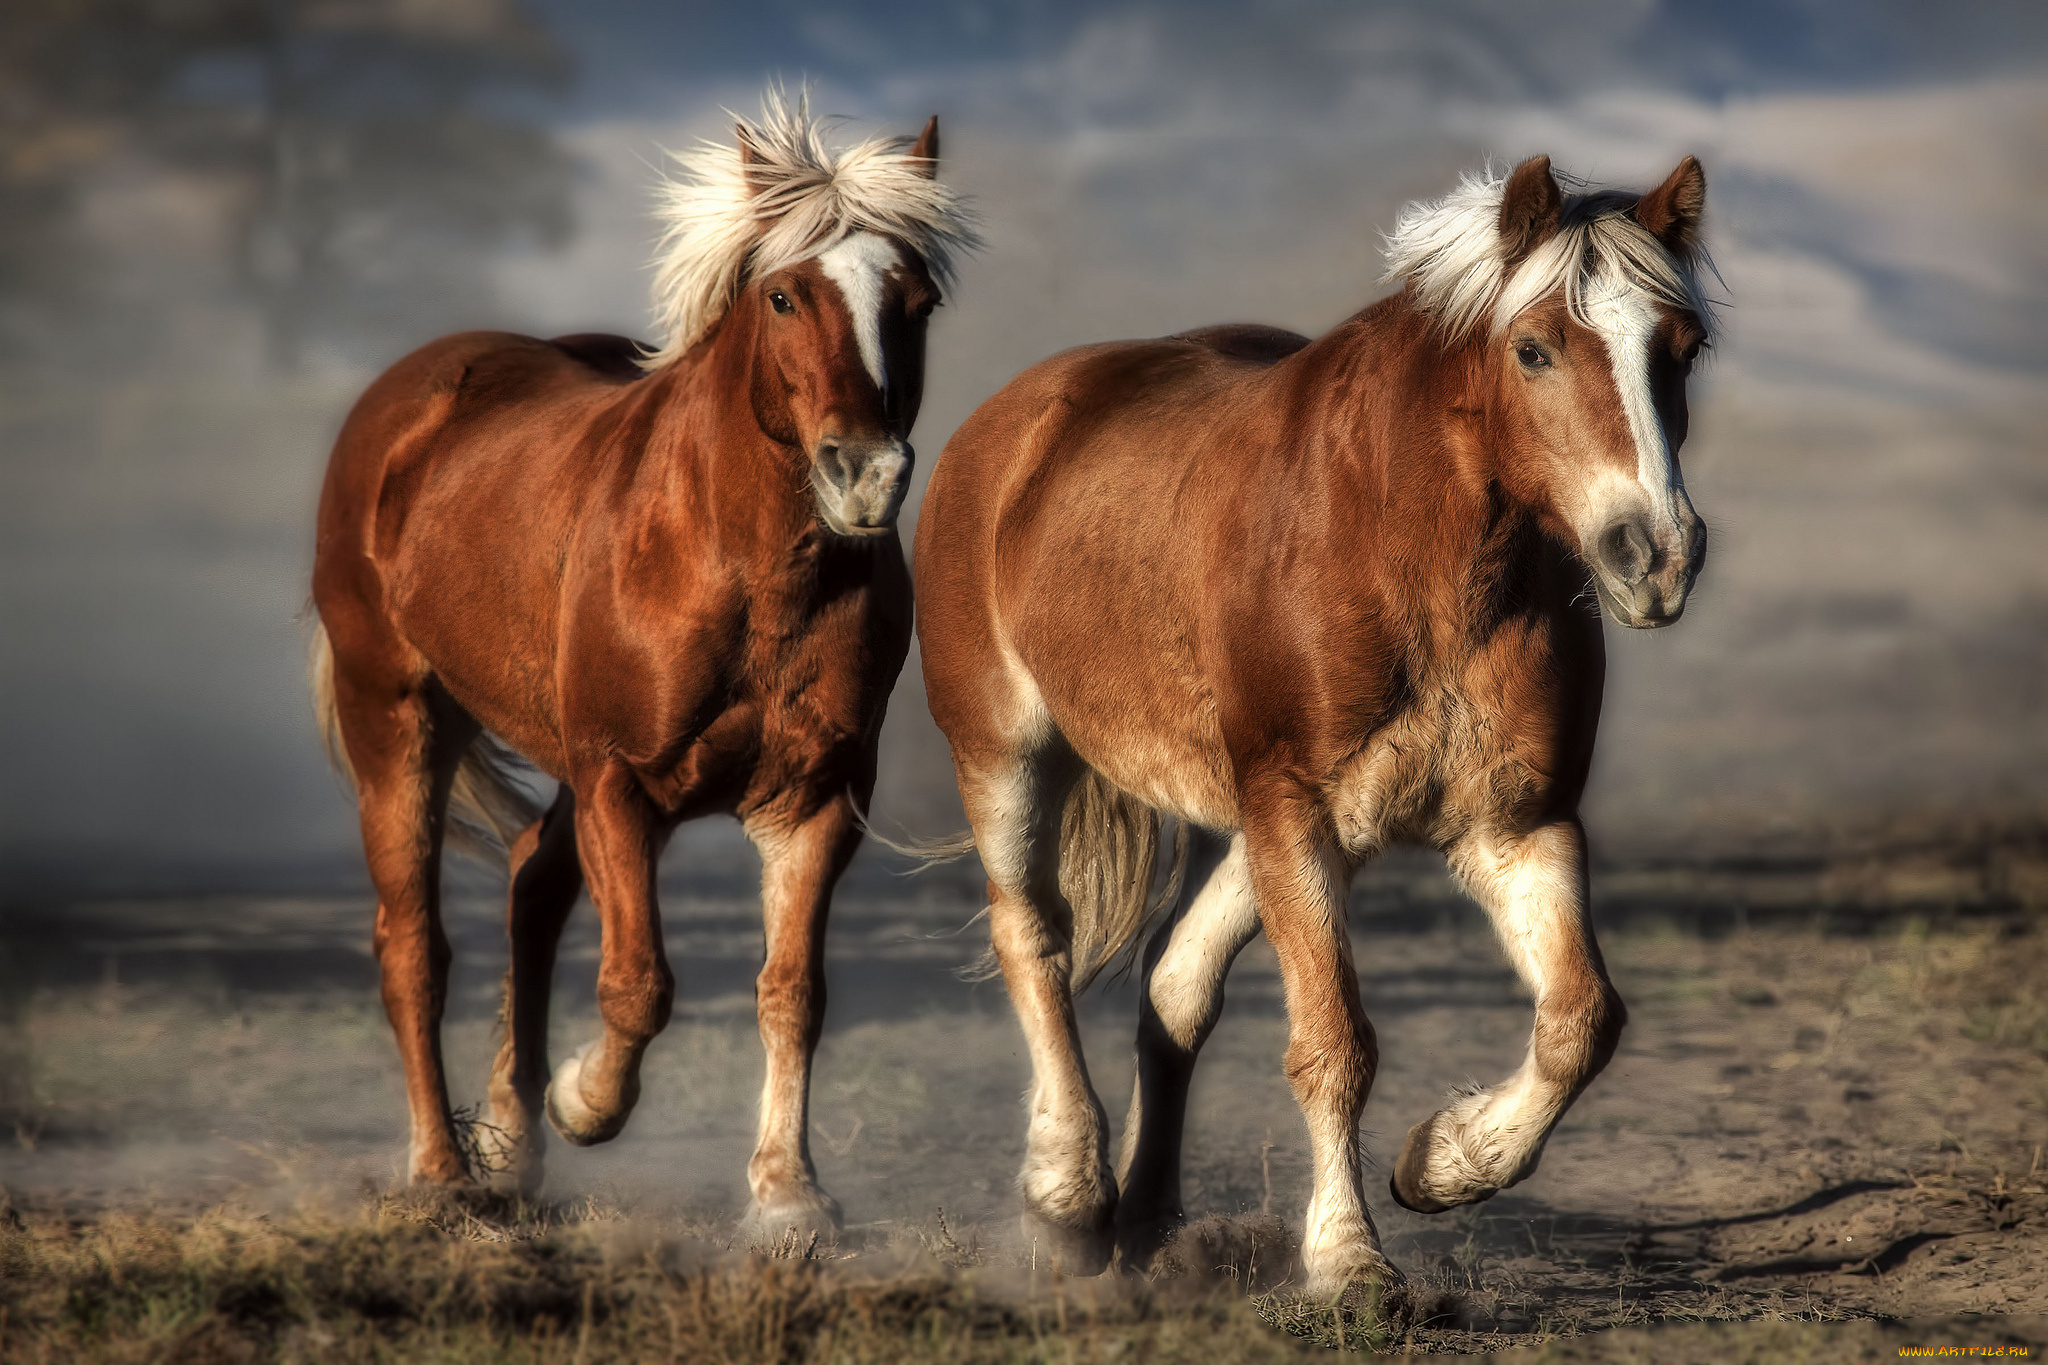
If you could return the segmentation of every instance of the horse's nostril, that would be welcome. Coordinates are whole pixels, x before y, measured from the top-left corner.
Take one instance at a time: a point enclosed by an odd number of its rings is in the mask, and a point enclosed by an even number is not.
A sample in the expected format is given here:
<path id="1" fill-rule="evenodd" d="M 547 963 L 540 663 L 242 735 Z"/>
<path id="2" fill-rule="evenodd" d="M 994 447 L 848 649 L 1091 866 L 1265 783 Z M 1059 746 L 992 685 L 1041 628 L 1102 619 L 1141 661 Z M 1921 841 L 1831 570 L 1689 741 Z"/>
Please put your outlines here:
<path id="1" fill-rule="evenodd" d="M 1607 568 L 1626 585 L 1632 586 L 1641 581 L 1652 569 L 1655 554 L 1648 536 L 1631 520 L 1614 524 L 1601 538 L 1601 555 Z"/>
<path id="2" fill-rule="evenodd" d="M 842 490 L 851 485 L 853 472 L 840 442 L 833 440 L 820 441 L 814 453 L 814 463 L 832 485 Z"/>

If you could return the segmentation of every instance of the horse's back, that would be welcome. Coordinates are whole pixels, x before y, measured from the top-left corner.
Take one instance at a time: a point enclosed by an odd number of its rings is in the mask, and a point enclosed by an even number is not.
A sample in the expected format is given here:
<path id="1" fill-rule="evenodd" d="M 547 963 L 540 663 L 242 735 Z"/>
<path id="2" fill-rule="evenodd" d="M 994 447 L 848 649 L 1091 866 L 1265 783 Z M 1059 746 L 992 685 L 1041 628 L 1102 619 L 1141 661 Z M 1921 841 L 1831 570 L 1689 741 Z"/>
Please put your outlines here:
<path id="1" fill-rule="evenodd" d="M 343 426 L 332 453 L 323 504 L 352 503 L 359 513 L 388 500 L 384 489 L 396 477 L 418 476 L 424 466 L 462 462 L 498 464 L 513 446 L 527 453 L 562 449 L 567 435 L 587 420 L 587 414 L 640 378 L 640 344 L 624 337 L 582 333 L 549 341 L 513 333 L 476 331 L 446 336 L 413 351 L 390 366 L 362 393 Z"/>
<path id="2" fill-rule="evenodd" d="M 639 376 L 636 344 L 625 338 L 578 336 L 551 341 L 505 332 L 466 332 L 440 338 L 402 357 L 372 382 L 350 412 L 332 450 L 319 507 L 313 593 L 325 619 L 338 610 L 366 613 L 424 644 L 440 632 L 435 624 L 459 600 L 471 612 L 493 604 L 507 617 L 545 616 L 541 601 L 516 600 L 514 561 L 558 562 L 560 543 L 590 481 L 565 476 L 577 462 L 596 458 L 595 417 Z"/>
<path id="3" fill-rule="evenodd" d="M 624 382 L 636 380 L 645 373 L 640 361 L 654 351 L 646 344 L 621 335 L 597 333 L 578 333 L 551 338 L 547 344 L 606 378 Z"/>
<path id="4" fill-rule="evenodd" d="M 1223 358 L 1269 366 L 1309 345 L 1309 338 L 1288 330 L 1261 324 L 1222 324 L 1181 332 L 1170 338 L 1208 348 Z"/>
<path id="5" fill-rule="evenodd" d="M 991 494 L 1003 468 L 1069 454 L 1075 445 L 1126 427 L 1157 422 L 1203 424 L 1236 407 L 1248 383 L 1310 343 L 1292 331 L 1256 324 L 1223 324 L 1152 339 L 1098 343 L 1055 354 L 1019 374 L 975 411 L 953 436 L 934 471 L 925 506 L 931 509 L 934 492 L 950 516 L 950 484 Z"/>

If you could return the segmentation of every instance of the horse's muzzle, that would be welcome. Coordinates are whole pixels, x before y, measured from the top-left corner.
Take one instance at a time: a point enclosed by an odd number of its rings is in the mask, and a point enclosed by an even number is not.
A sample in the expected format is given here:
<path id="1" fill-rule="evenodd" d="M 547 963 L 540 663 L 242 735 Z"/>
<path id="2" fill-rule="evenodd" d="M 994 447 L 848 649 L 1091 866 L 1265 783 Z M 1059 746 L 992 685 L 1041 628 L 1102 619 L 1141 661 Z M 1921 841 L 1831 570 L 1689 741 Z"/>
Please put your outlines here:
<path id="1" fill-rule="evenodd" d="M 811 480 L 821 518 L 829 529 L 840 535 L 854 537 L 876 536 L 887 532 L 894 524 L 906 495 L 915 454 L 907 443 L 893 438 L 862 440 L 827 437 L 820 440 L 812 456 Z"/>
<path id="2" fill-rule="evenodd" d="M 1670 625 L 1681 617 L 1690 591 L 1705 557 L 1706 535 L 1703 521 L 1687 507 L 1676 525 L 1656 529 L 1645 519 L 1629 516 L 1610 525 L 1598 538 L 1591 557 L 1594 583 L 1602 608 L 1615 622 L 1633 629 L 1652 629 Z"/>

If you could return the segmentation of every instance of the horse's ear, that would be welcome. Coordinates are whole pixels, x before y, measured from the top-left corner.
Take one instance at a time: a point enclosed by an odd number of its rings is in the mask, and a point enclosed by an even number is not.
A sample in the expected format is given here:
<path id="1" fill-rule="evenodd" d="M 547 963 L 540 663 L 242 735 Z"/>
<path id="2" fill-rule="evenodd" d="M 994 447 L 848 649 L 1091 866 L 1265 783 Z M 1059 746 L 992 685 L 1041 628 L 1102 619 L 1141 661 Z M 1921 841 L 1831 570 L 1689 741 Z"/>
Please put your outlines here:
<path id="1" fill-rule="evenodd" d="M 1540 155 L 1522 162 L 1511 175 L 1504 190 L 1499 222 L 1506 270 L 1511 271 L 1557 231 L 1561 219 L 1562 196 L 1551 170 L 1549 157 Z"/>
<path id="2" fill-rule="evenodd" d="M 933 114 L 910 150 L 909 157 L 921 164 L 916 168 L 929 179 L 936 179 L 939 153 L 939 130 L 937 114 Z"/>
<path id="3" fill-rule="evenodd" d="M 1705 180 L 1703 168 L 1697 159 L 1688 154 L 1660 187 L 1643 196 L 1633 211 L 1634 219 L 1677 256 L 1687 256 L 1695 246 L 1704 208 Z"/>

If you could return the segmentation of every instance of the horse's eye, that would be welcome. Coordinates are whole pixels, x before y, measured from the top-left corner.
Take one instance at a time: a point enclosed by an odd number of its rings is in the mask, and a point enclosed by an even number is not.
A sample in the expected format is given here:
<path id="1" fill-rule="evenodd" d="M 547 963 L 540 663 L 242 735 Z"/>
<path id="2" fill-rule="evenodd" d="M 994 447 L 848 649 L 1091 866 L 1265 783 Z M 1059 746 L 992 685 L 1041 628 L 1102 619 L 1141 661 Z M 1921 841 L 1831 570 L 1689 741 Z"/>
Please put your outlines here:
<path id="1" fill-rule="evenodd" d="M 1701 340 L 1695 340 L 1680 354 L 1680 361 L 1689 366 L 1693 364 L 1707 343 Z"/>
<path id="2" fill-rule="evenodd" d="M 786 295 L 779 291 L 770 292 L 769 299 L 772 306 L 777 313 L 784 314 L 792 314 L 795 310 L 794 305 Z"/>
<path id="3" fill-rule="evenodd" d="M 1519 361 L 1524 367 L 1533 370 L 1550 366 L 1550 358 L 1535 344 L 1524 343 L 1517 347 L 1516 355 Z"/>

